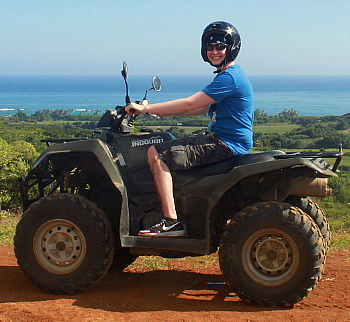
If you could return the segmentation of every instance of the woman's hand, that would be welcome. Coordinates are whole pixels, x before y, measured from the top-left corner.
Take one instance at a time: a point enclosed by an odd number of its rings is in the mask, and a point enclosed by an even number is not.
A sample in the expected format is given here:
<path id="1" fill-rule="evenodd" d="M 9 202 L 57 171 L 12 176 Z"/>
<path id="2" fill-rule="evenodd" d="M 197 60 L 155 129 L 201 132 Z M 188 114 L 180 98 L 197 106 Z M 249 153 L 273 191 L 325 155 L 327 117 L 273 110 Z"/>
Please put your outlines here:
<path id="1" fill-rule="evenodd" d="M 126 111 L 128 115 L 136 114 L 138 115 L 144 113 L 146 113 L 145 109 L 145 105 L 139 104 L 138 104 L 131 102 L 125 107 L 125 111 Z"/>

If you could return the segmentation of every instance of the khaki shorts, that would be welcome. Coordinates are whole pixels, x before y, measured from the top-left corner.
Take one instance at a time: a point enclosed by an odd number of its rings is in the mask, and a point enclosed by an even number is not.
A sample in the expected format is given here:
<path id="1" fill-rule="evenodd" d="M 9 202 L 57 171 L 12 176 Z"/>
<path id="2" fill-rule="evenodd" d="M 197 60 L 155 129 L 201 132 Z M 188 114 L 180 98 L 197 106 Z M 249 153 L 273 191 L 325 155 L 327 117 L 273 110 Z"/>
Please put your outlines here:
<path id="1" fill-rule="evenodd" d="M 220 140 L 218 136 L 211 132 L 204 134 L 196 135 L 159 143 L 154 145 L 162 161 L 167 164 L 170 170 L 181 170 L 188 169 L 192 167 L 214 163 L 234 156 L 234 154 L 224 142 Z"/>

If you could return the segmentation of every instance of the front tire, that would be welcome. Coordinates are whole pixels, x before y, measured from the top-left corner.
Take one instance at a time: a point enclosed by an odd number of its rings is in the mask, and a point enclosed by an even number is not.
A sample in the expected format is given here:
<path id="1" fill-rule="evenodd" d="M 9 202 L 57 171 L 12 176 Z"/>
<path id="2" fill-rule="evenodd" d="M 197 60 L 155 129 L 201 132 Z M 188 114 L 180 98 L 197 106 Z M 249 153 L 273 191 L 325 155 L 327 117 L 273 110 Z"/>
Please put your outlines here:
<path id="1" fill-rule="evenodd" d="M 279 202 L 262 202 L 246 208 L 228 224 L 222 237 L 219 252 L 220 267 L 228 285 L 240 298 L 250 303 L 267 306 L 290 306 L 302 300 L 316 286 L 322 275 L 324 258 L 324 252 L 321 234 L 318 227 L 310 217 L 299 209 L 292 207 L 288 204 Z"/>
<path id="2" fill-rule="evenodd" d="M 51 195 L 43 198 L 32 204 L 24 214 L 17 226 L 15 238 L 15 252 L 18 263 L 27 278 L 37 286 L 50 293 L 59 294 L 71 294 L 81 292 L 97 284 L 106 274 L 112 263 L 114 252 L 114 238 L 111 226 L 104 213 L 94 203 L 79 195 L 64 193 Z"/>

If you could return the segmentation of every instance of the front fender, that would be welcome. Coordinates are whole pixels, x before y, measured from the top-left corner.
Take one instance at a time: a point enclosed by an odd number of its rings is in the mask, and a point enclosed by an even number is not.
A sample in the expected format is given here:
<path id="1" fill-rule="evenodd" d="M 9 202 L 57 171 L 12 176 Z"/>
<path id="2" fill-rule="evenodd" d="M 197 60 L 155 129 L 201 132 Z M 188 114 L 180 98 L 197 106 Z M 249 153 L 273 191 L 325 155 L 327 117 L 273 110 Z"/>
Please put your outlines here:
<path id="1" fill-rule="evenodd" d="M 128 199 L 127 191 L 117 165 L 118 159 L 113 157 L 107 145 L 102 141 L 98 139 L 92 139 L 88 140 L 81 140 L 58 144 L 49 146 L 39 157 L 29 172 L 23 183 L 29 185 L 31 179 L 39 178 L 41 177 L 50 170 L 50 164 L 51 160 L 55 160 L 56 164 L 63 169 L 65 167 L 75 162 L 81 162 L 83 161 L 85 169 L 92 173 L 97 172 L 103 174 L 103 180 L 110 180 L 111 183 L 119 193 L 121 197 L 121 211 L 120 215 L 124 230 L 128 231 L 129 216 Z"/>

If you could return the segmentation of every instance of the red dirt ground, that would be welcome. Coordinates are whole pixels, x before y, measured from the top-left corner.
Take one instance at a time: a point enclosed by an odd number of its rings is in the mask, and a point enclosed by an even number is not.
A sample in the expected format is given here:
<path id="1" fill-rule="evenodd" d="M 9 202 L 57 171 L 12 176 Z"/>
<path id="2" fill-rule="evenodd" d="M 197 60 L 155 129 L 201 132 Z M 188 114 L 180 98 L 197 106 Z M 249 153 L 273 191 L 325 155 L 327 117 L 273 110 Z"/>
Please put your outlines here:
<path id="1" fill-rule="evenodd" d="M 112 271 L 95 287 L 82 294 L 67 296 L 60 296 L 48 294 L 37 288 L 26 279 L 17 265 L 12 246 L 0 246 L 0 322 L 23 321 L 27 322 L 62 321 L 138 321 L 193 321 L 197 322 L 228 321 L 315 321 L 319 322 L 326 321 L 350 321 L 350 251 L 332 252 L 328 255 L 326 269 L 322 280 L 313 292 L 305 299 L 291 308 L 265 308 L 248 305 L 228 290 L 223 280 L 216 260 L 202 261 L 198 258 L 179 259 L 166 261 L 167 267 L 152 271 L 139 260 L 123 273 Z"/>

